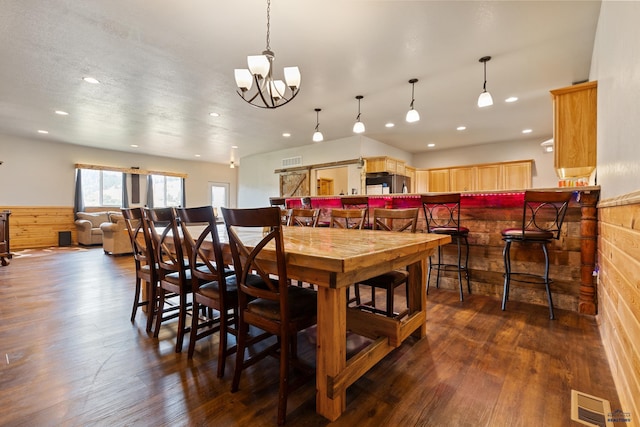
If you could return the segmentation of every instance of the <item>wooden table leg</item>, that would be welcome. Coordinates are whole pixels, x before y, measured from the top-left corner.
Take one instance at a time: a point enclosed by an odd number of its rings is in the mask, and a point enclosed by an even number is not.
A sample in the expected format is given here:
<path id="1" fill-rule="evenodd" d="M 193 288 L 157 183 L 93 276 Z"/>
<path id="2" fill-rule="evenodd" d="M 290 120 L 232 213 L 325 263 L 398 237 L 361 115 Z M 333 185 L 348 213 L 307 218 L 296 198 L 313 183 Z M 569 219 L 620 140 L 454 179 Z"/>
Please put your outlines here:
<path id="1" fill-rule="evenodd" d="M 409 300 L 408 302 L 410 313 L 421 311 L 426 311 L 426 303 L 427 299 L 426 292 L 426 277 L 427 261 L 426 258 L 408 266 L 409 277 L 408 280 Z M 418 338 L 422 338 L 426 336 L 426 322 L 413 335 Z"/>
<path id="2" fill-rule="evenodd" d="M 328 397 L 328 377 L 335 377 L 346 368 L 346 288 L 335 289 L 319 286 L 318 290 L 317 343 L 317 357 L 316 402 L 316 412 L 333 422 L 346 410 L 346 390 L 332 399 Z"/>

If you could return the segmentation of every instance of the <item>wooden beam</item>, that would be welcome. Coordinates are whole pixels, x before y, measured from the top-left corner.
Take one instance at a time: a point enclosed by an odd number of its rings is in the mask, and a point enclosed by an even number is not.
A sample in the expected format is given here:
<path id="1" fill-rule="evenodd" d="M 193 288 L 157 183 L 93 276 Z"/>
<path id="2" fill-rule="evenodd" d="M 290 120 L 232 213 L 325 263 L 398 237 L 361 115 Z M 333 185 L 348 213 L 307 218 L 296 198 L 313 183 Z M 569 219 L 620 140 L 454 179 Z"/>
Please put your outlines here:
<path id="1" fill-rule="evenodd" d="M 127 168 L 121 167 L 108 166 L 96 165 L 84 164 L 76 163 L 75 168 L 79 169 L 100 170 L 113 171 L 125 173 L 129 174 L 148 175 L 175 176 L 174 177 L 186 178 L 189 176 L 185 173 L 173 172 L 147 170 L 131 167 Z"/>

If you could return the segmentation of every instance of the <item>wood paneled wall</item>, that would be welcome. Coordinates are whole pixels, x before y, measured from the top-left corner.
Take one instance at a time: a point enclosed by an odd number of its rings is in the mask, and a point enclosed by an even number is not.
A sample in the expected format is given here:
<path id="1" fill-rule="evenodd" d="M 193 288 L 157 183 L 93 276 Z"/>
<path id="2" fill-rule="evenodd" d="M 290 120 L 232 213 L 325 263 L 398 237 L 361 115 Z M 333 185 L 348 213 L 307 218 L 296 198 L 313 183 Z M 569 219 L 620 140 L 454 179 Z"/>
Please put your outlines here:
<path id="1" fill-rule="evenodd" d="M 640 332 L 640 191 L 629 195 L 601 202 L 598 209 L 599 218 L 598 261 L 599 265 L 598 290 L 599 313 L 598 320 L 601 335 L 619 395 L 623 412 L 630 412 L 633 419 L 637 420 L 640 415 Z"/>
<path id="2" fill-rule="evenodd" d="M 22 207 L 10 206 L 3 207 L 1 209 L 6 209 L 11 211 L 10 222 L 10 234 L 11 250 L 14 251 L 29 248 L 36 248 L 58 246 L 58 232 L 63 231 L 71 231 L 72 235 L 72 244 L 77 244 L 76 229 L 74 222 L 74 216 L 73 207 L 33 206 Z"/>

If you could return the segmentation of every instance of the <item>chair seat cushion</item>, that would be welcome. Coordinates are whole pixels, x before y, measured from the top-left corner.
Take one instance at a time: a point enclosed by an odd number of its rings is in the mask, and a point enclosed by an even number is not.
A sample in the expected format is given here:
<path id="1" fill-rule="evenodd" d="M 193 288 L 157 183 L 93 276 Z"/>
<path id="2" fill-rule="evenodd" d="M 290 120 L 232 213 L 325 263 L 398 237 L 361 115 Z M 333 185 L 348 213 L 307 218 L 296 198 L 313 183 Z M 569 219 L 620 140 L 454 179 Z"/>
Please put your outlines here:
<path id="1" fill-rule="evenodd" d="M 294 286 L 290 286 L 287 288 L 289 300 L 290 320 L 294 320 L 301 318 L 315 316 L 317 309 L 317 293 L 311 289 Z M 247 310 L 260 316 L 274 320 L 280 320 L 280 304 L 276 301 L 268 300 L 261 298 L 248 302 Z"/>
<path id="2" fill-rule="evenodd" d="M 523 234 L 523 230 L 520 228 L 516 228 L 512 229 L 506 229 L 501 232 L 503 239 L 520 240 L 530 240 L 541 241 L 553 239 L 554 235 L 552 232 L 542 231 L 532 231 L 526 230 Z"/>
<path id="3" fill-rule="evenodd" d="M 432 227 L 430 230 L 431 233 L 437 234 L 460 235 L 466 235 L 469 233 L 469 229 L 466 227 L 462 227 L 462 226 L 458 228 L 454 227 Z"/>
<path id="4" fill-rule="evenodd" d="M 199 287 L 197 292 L 211 298 L 219 298 L 220 292 L 220 287 L 218 281 L 212 281 L 204 284 Z M 237 287 L 236 278 L 237 277 L 233 276 L 227 278 L 226 285 L 226 289 L 227 295 L 231 303 L 233 304 L 237 302 L 237 295 L 238 291 Z"/>
<path id="5" fill-rule="evenodd" d="M 378 288 L 383 288 L 388 289 L 391 287 L 395 288 L 403 283 L 407 280 L 408 276 L 408 272 L 403 270 L 394 270 L 363 281 L 360 283 L 362 284 Z"/>
<path id="6" fill-rule="evenodd" d="M 164 280 L 168 282 L 177 285 L 181 284 L 180 283 L 180 277 L 178 272 L 174 272 L 169 274 L 165 275 Z M 186 280 L 186 284 L 187 288 L 191 289 L 191 272 L 188 268 L 185 272 Z"/>
<path id="7" fill-rule="evenodd" d="M 197 270 L 205 274 L 211 274 L 210 270 L 206 265 L 202 264 L 203 265 L 197 265 L 196 270 Z M 226 267 L 225 266 L 223 274 L 226 276 L 234 275 L 235 271 L 234 270 Z"/>

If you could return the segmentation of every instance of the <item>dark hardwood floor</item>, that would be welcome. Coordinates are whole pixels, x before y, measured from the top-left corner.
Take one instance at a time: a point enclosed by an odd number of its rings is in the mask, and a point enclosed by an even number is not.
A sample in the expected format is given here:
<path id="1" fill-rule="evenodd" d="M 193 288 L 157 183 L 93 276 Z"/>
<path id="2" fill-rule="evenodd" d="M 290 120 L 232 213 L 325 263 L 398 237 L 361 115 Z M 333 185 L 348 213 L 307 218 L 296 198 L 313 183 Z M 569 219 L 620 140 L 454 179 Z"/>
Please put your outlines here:
<path id="1" fill-rule="evenodd" d="M 114 257 L 105 255 L 101 249 L 60 248 L 49 251 L 35 250 L 14 258 L 9 266 L 0 268 L 0 346 L 3 356 L 0 371 L 0 425 L 15 426 L 246 426 L 272 426 L 276 424 L 277 384 L 277 361 L 267 359 L 248 369 L 242 376 L 239 393 L 230 393 L 231 374 L 235 358 L 229 357 L 224 379 L 216 378 L 217 336 L 198 343 L 193 361 L 188 360 L 186 352 L 174 354 L 175 328 L 163 326 L 158 340 L 147 335 L 142 311 L 132 325 L 129 320 L 133 294 L 133 261 L 128 256 Z M 500 311 L 500 300 L 472 295 L 459 302 L 458 292 L 431 288 L 428 299 L 428 331 L 425 340 L 408 340 L 347 390 L 347 411 L 333 424 L 315 413 L 315 388 L 312 381 L 289 398 L 287 426 L 556 426 L 581 425 L 570 421 L 570 393 L 572 388 L 611 400 L 612 410 L 620 406 L 594 318 L 557 309 L 557 320 L 549 320 L 547 307 L 511 302 L 506 312 Z M 313 359 L 313 330 L 299 340 L 305 357 Z M 352 346 L 358 346 L 357 337 L 352 337 Z"/>

